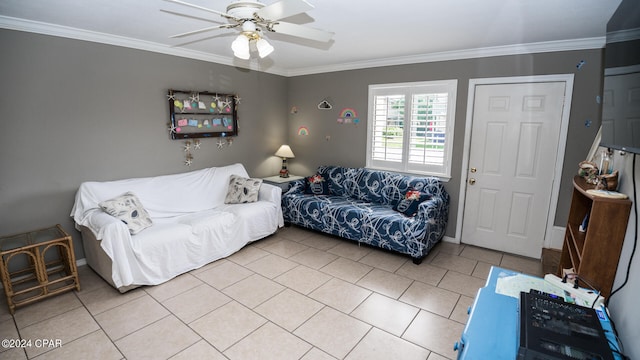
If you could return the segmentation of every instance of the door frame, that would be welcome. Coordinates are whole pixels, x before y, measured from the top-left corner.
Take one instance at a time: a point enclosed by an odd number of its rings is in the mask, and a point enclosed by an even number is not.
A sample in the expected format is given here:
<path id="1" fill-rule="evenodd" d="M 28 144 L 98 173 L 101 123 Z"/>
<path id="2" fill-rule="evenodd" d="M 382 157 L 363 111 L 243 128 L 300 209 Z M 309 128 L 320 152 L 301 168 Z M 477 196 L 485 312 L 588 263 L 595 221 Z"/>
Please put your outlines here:
<path id="1" fill-rule="evenodd" d="M 483 78 L 469 79 L 464 142 L 459 194 L 459 203 L 457 217 L 455 243 L 461 243 L 463 219 L 466 202 L 467 178 L 469 162 L 469 156 L 471 141 L 471 133 L 473 120 L 476 85 L 532 83 L 549 82 L 565 82 L 565 91 L 558 143 L 558 149 L 554 168 L 554 178 L 550 196 L 549 209 L 545 229 L 543 247 L 548 248 L 552 247 L 554 223 L 559 195 L 561 179 L 555 176 L 562 173 L 568 130 L 573 90 L 574 74 L 555 74 L 551 75 L 516 76 L 512 77 Z"/>

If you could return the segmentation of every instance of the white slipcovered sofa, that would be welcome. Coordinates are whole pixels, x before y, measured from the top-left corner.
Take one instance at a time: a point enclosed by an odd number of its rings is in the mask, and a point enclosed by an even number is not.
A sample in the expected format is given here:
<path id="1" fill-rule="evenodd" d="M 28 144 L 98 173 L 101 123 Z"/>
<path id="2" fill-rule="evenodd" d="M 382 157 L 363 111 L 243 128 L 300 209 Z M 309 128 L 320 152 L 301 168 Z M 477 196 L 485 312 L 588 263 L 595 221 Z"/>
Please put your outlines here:
<path id="1" fill-rule="evenodd" d="M 246 170 L 240 163 L 228 166 L 208 168 L 185 173 L 114 181 L 82 183 L 77 193 L 71 216 L 81 234 L 87 264 L 122 293 L 141 285 L 156 285 L 171 279 L 176 276 L 232 254 L 250 242 L 269 236 L 283 226 L 281 203 L 281 188 L 263 183 L 259 187 L 258 199 L 254 202 L 229 204 L 225 203 L 231 175 L 248 178 Z M 107 200 L 119 197 L 126 192 L 134 194 L 149 215 L 152 225 L 132 235 L 129 226 L 119 219 L 105 212 L 101 207 Z"/>

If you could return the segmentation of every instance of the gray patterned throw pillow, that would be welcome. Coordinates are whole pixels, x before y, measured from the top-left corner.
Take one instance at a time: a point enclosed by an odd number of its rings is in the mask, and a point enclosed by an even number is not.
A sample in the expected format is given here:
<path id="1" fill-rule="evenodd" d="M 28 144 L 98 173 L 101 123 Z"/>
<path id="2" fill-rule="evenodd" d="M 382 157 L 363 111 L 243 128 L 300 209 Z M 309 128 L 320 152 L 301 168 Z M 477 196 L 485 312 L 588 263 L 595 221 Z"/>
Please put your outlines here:
<path id="1" fill-rule="evenodd" d="M 235 204 L 255 202 L 258 200 L 258 195 L 260 187 L 262 183 L 262 179 L 246 178 L 236 175 L 231 175 L 229 179 L 229 186 L 225 200 L 225 204 Z"/>
<path id="2" fill-rule="evenodd" d="M 131 192 L 128 192 L 115 198 L 108 200 L 99 203 L 100 208 L 110 215 L 116 217 L 127 225 L 131 234 L 134 235 L 147 228 L 152 225 L 152 221 L 147 211 L 145 210 L 137 196 Z"/>

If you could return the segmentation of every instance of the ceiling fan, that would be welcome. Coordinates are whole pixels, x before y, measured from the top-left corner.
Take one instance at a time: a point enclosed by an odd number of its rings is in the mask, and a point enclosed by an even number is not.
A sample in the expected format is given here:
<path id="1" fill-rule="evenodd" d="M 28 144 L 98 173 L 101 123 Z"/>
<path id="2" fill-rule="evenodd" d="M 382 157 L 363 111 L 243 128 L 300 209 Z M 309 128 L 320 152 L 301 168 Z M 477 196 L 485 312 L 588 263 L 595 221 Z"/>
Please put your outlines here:
<path id="1" fill-rule="evenodd" d="M 173 3 L 220 15 L 231 23 L 208 27 L 171 36 L 171 38 L 179 38 L 219 29 L 241 28 L 241 33 L 232 43 L 231 47 L 236 57 L 246 60 L 250 59 L 250 45 L 253 41 L 260 57 L 264 58 L 273 52 L 274 48 L 263 36 L 265 32 L 273 32 L 321 42 L 327 42 L 331 40 L 333 33 L 279 20 L 303 13 L 315 7 L 305 0 L 281 0 L 269 5 L 264 4 L 256 0 L 235 1 L 228 5 L 225 12 L 215 10 L 180 0 L 164 0 Z M 166 10 L 161 10 L 166 12 L 181 16 L 194 17 L 189 15 Z"/>

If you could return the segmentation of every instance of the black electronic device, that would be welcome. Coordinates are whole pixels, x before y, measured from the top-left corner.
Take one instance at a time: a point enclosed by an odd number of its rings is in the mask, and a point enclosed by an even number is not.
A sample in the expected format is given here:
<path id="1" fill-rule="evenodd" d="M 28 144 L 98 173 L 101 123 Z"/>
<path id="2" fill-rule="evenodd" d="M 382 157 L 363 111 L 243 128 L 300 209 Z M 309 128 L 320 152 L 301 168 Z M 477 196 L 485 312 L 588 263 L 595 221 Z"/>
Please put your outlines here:
<path id="1" fill-rule="evenodd" d="M 520 298 L 520 337 L 518 353 L 518 360 L 610 360 L 614 359 L 595 309 L 564 302 L 537 292 L 526 293 L 521 291 Z"/>

